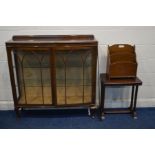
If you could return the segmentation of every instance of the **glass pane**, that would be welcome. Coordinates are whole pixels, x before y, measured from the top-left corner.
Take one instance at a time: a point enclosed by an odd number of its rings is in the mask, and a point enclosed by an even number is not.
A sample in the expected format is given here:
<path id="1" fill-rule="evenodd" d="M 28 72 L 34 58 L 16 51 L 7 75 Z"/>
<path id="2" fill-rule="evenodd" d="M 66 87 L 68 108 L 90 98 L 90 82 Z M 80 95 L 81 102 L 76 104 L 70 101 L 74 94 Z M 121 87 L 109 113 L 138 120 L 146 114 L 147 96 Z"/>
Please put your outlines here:
<path id="1" fill-rule="evenodd" d="M 60 106 L 61 105 L 65 104 L 65 87 L 57 87 L 57 102 Z"/>
<path id="2" fill-rule="evenodd" d="M 67 93 L 66 97 L 67 95 L 67 104 L 78 104 L 83 103 L 83 86 L 75 86 L 74 85 L 70 87 L 66 87 Z M 77 85 L 77 83 L 75 84 Z"/>
<path id="3" fill-rule="evenodd" d="M 91 89 L 92 82 L 91 78 L 92 74 L 92 65 L 91 54 L 90 50 L 75 50 L 71 51 L 67 50 L 61 50 L 56 52 L 56 75 L 57 95 L 57 103 L 58 105 L 63 104 L 74 104 L 89 103 L 91 102 L 91 98 L 92 88 Z"/>
<path id="4" fill-rule="evenodd" d="M 90 86 L 85 86 L 84 89 L 84 102 L 87 103 L 91 103 L 92 97 L 92 87 Z"/>
<path id="5" fill-rule="evenodd" d="M 16 51 L 15 53 L 15 57 L 17 61 L 16 66 L 17 64 L 19 83 L 18 82 L 19 91 L 19 103 L 22 104 L 52 104 L 51 82 L 50 69 L 50 53 L 49 53 L 46 51 Z"/>

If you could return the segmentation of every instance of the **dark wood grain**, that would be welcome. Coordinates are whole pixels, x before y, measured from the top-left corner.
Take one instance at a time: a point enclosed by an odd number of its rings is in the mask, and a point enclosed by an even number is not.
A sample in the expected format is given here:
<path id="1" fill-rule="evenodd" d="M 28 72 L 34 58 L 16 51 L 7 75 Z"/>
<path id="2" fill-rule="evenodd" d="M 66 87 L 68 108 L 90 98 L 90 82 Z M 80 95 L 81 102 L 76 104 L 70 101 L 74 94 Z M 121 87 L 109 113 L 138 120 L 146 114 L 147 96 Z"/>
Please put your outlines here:
<path id="1" fill-rule="evenodd" d="M 12 36 L 14 37 L 10 40 L 6 42 L 6 45 L 12 47 L 22 47 L 26 45 L 28 48 L 28 46 L 33 47 L 41 46 L 44 47 L 63 46 L 61 47 L 68 46 L 88 46 L 93 46 L 97 44 L 97 42 L 94 37 L 93 35 L 38 35 L 34 36 L 22 35 L 20 36 Z"/>
<path id="2" fill-rule="evenodd" d="M 136 77 L 137 73 L 137 63 L 135 50 L 135 46 L 130 45 L 126 44 L 114 44 L 116 45 L 108 46 L 107 66 L 107 71 L 106 71 L 109 78 L 132 78 Z"/>
<path id="3" fill-rule="evenodd" d="M 137 85 L 135 84 L 142 85 L 142 82 L 138 77 L 134 78 L 129 78 L 121 79 L 123 78 L 118 79 L 120 78 L 114 79 L 109 79 L 107 75 L 107 74 L 104 73 L 100 75 L 100 79 L 102 83 L 103 81 L 104 85 L 110 86 L 113 85 L 132 85 L 134 84 Z"/>

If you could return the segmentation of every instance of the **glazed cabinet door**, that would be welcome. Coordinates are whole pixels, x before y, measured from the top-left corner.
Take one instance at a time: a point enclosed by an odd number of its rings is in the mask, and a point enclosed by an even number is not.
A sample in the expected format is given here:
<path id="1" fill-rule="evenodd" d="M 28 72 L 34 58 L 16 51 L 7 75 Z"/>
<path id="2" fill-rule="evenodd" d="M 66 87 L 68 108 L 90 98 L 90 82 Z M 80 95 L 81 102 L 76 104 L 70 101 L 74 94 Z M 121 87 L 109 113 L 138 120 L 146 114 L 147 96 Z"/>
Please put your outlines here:
<path id="1" fill-rule="evenodd" d="M 56 75 L 56 93 L 57 99 L 56 97 L 57 102 L 57 106 L 65 106 L 88 105 L 92 103 L 95 99 L 94 97 L 96 84 L 94 82 L 96 77 L 96 73 L 95 69 L 97 67 L 92 65 L 96 64 L 96 60 L 94 64 L 94 61 L 92 60 L 97 58 L 93 58 L 93 53 L 92 48 L 88 47 L 84 47 L 78 48 L 80 47 L 72 48 L 74 47 L 68 48 L 70 47 L 66 48 L 56 48 L 54 54 L 55 52 L 55 63 L 56 71 L 55 69 Z"/>
<path id="2" fill-rule="evenodd" d="M 52 105 L 52 99 L 51 78 L 51 51 L 48 49 L 43 49 L 39 48 L 37 49 L 27 48 L 24 48 L 20 49 L 16 49 L 12 52 L 13 56 L 13 60 L 15 60 L 13 64 L 14 73 L 16 76 L 16 86 L 17 92 L 18 104 L 25 105 Z"/>

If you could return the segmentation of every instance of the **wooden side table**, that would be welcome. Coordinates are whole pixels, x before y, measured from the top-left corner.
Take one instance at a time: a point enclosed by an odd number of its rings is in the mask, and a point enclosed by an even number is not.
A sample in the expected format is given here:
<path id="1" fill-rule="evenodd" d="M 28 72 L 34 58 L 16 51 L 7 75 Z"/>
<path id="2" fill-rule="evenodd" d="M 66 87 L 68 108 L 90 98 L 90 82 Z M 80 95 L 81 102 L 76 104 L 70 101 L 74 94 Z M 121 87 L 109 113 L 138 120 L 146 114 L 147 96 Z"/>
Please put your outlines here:
<path id="1" fill-rule="evenodd" d="M 138 88 L 141 84 L 142 86 L 142 81 L 137 77 L 133 79 L 109 79 L 106 74 L 100 74 L 101 90 L 101 101 L 99 109 L 100 109 L 100 116 L 102 121 L 105 117 L 105 114 L 108 113 L 128 113 L 132 114 L 133 118 L 136 119 L 137 117 L 136 112 L 137 96 L 138 92 Z M 125 108 L 121 109 L 123 108 L 118 109 L 114 108 L 108 108 L 110 109 L 106 108 L 106 109 L 104 108 L 105 102 L 105 91 L 106 87 L 110 87 L 108 86 L 131 86 L 132 88 L 131 97 L 130 106 L 128 108 L 124 109 Z"/>

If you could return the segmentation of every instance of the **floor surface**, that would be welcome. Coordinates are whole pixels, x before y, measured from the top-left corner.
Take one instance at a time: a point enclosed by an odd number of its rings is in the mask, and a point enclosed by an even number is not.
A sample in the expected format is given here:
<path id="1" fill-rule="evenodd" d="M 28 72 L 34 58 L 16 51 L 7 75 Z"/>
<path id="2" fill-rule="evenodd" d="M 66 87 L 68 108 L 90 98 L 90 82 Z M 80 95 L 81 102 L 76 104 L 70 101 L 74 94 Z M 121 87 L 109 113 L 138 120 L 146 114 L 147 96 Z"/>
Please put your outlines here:
<path id="1" fill-rule="evenodd" d="M 87 109 L 83 109 L 65 110 L 41 110 L 43 111 L 26 110 L 22 111 L 21 118 L 17 118 L 14 111 L 0 111 L 0 129 L 154 129 L 155 127 L 155 108 L 139 108 L 138 107 L 137 112 L 138 119 L 134 120 L 131 116 L 130 114 L 107 114 L 105 120 L 101 121 L 99 119 L 97 116 L 94 118 L 89 117 L 87 113 Z"/>

